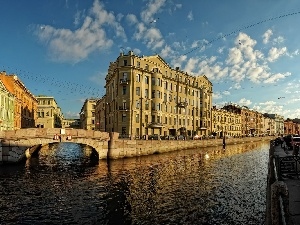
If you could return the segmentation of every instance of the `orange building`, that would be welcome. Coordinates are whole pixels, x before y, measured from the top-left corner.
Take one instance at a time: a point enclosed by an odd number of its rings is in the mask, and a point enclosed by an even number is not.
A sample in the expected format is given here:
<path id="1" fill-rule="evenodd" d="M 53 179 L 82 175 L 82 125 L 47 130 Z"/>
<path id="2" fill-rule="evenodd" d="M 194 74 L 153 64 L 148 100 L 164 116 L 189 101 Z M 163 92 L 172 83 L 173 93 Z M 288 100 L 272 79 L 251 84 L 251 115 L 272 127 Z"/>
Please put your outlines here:
<path id="1" fill-rule="evenodd" d="M 288 119 L 284 121 L 284 133 L 285 135 L 292 134 L 297 134 L 296 131 L 297 124 L 292 121 L 292 120 L 288 118 Z"/>
<path id="2" fill-rule="evenodd" d="M 9 75 L 4 71 L 0 73 L 0 78 L 3 83 L 8 91 L 15 96 L 14 121 L 14 129 L 26 128 L 35 127 L 36 116 L 37 106 L 37 100 L 34 95 L 30 93 L 30 92 L 25 86 L 22 82 L 17 76 L 13 74 Z"/>

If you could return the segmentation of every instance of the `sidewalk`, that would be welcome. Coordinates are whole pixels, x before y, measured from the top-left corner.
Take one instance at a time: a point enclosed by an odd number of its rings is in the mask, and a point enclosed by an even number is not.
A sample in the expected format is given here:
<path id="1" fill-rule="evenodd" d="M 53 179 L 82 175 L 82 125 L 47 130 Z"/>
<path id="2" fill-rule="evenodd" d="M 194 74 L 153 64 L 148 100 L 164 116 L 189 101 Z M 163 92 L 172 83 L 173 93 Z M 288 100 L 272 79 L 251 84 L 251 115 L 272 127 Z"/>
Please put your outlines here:
<path id="1" fill-rule="evenodd" d="M 287 185 L 289 193 L 289 209 L 292 225 L 300 225 L 300 178 L 295 175 L 286 175 L 288 176 L 283 176 L 283 180 Z M 278 155 L 280 157 L 291 156 L 293 151 L 291 150 L 285 150 L 279 145 L 280 146 L 275 146 L 275 150 L 274 155 Z M 299 172 L 299 167 L 298 170 Z"/>

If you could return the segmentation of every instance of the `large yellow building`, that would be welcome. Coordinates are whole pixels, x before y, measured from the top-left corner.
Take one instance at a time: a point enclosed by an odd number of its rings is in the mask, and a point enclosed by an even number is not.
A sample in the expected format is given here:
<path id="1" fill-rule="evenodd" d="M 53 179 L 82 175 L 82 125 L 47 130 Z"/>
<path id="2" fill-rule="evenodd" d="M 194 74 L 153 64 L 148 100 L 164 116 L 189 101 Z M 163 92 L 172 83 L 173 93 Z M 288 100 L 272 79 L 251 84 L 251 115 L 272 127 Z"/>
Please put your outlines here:
<path id="1" fill-rule="evenodd" d="M 236 137 L 240 137 L 242 134 L 241 115 L 241 111 L 239 108 L 232 106 L 234 107 L 228 108 L 230 107 L 226 107 L 219 109 L 215 107 L 212 108 L 212 134 L 217 137 L 223 137 L 224 135 L 229 136 Z"/>
<path id="2" fill-rule="evenodd" d="M 37 118 L 36 127 L 45 128 L 60 128 L 62 127 L 63 119 L 64 119 L 61 110 L 53 96 L 46 96 L 40 95 L 36 97 L 38 101 L 37 116 Z"/>
<path id="3" fill-rule="evenodd" d="M 91 130 L 96 130 L 96 124 L 95 120 L 96 112 L 95 114 L 96 102 L 100 99 L 96 98 L 89 98 L 91 99 L 86 99 L 81 109 L 80 114 L 80 125 L 82 129 Z"/>
<path id="4" fill-rule="evenodd" d="M 105 102 L 106 128 L 106 132 L 117 132 L 123 135 L 129 135 L 137 137 L 154 134 L 165 135 L 184 135 L 191 136 L 196 134 L 201 135 L 209 135 L 211 131 L 212 84 L 205 75 L 197 76 L 190 75 L 178 68 L 171 68 L 159 55 L 139 57 L 129 50 L 128 54 L 121 53 L 115 62 L 110 63 L 106 80 L 106 98 Z"/>

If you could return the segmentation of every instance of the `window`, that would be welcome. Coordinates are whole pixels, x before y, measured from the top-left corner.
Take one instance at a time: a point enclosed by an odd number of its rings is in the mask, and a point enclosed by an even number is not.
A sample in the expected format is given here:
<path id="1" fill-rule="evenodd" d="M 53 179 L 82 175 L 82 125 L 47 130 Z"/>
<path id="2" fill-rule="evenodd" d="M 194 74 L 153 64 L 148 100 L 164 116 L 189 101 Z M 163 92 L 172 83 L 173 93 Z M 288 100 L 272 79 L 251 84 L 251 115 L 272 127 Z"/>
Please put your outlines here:
<path id="1" fill-rule="evenodd" d="M 167 102 L 167 95 L 168 94 L 164 93 L 164 101 Z"/>
<path id="2" fill-rule="evenodd" d="M 160 92 L 161 93 L 158 89 L 157 91 L 157 96 L 156 94 L 157 98 L 161 98 Z"/>
<path id="3" fill-rule="evenodd" d="M 123 102 L 122 104 L 122 108 L 125 109 L 126 109 L 126 102 Z"/>
<path id="4" fill-rule="evenodd" d="M 157 116 L 157 123 L 161 123 L 161 116 Z"/>
<path id="5" fill-rule="evenodd" d="M 122 122 L 126 122 L 126 113 L 123 113 L 122 116 Z"/>
<path id="6" fill-rule="evenodd" d="M 155 85 L 155 78 L 153 76 L 151 80 L 152 83 L 150 84 Z"/>
<path id="7" fill-rule="evenodd" d="M 145 66 L 145 70 L 149 70 L 149 65 L 147 63 Z"/>
<path id="8" fill-rule="evenodd" d="M 145 115 L 145 122 L 147 125 L 148 121 L 148 115 Z"/>
<path id="9" fill-rule="evenodd" d="M 123 80 L 125 80 L 126 82 L 127 78 L 127 73 L 123 73 Z"/>
<path id="10" fill-rule="evenodd" d="M 136 100 L 136 108 L 139 109 L 140 107 L 140 100 Z"/>
<path id="11" fill-rule="evenodd" d="M 124 95 L 126 95 L 126 86 L 123 86 L 122 93 Z"/>
<path id="12" fill-rule="evenodd" d="M 149 98 L 149 93 L 148 89 L 145 89 L 145 98 Z"/>
<path id="13" fill-rule="evenodd" d="M 167 117 L 165 117 L 165 124 L 167 124 Z"/>
<path id="14" fill-rule="evenodd" d="M 151 98 L 155 98 L 155 90 L 153 90 L 152 93 Z"/>
<path id="15" fill-rule="evenodd" d="M 127 60 L 124 60 L 124 66 L 127 66 Z"/>
<path id="16" fill-rule="evenodd" d="M 136 95 L 139 96 L 140 96 L 140 87 L 136 87 Z"/>
<path id="17" fill-rule="evenodd" d="M 149 110 L 149 102 L 147 100 L 145 103 L 145 110 Z"/>
<path id="18" fill-rule="evenodd" d="M 174 125 L 176 125 L 176 118 L 174 118 Z"/>
<path id="19" fill-rule="evenodd" d="M 151 122 L 155 122 L 155 115 L 152 115 L 151 120 Z"/>
<path id="20" fill-rule="evenodd" d="M 138 60 L 137 65 L 137 67 L 140 68 L 140 62 Z"/>
<path id="21" fill-rule="evenodd" d="M 136 82 L 140 82 L 140 74 L 137 74 L 136 77 Z"/>
<path id="22" fill-rule="evenodd" d="M 145 76 L 145 84 L 149 84 L 149 76 Z"/>

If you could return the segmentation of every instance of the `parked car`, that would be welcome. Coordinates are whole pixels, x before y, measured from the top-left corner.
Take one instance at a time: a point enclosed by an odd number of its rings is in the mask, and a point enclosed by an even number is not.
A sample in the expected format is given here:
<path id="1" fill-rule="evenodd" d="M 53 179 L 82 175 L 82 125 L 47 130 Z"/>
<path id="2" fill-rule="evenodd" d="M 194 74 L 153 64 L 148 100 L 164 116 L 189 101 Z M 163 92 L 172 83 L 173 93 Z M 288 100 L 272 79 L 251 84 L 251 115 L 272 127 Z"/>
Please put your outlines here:
<path id="1" fill-rule="evenodd" d="M 175 138 L 178 140 L 185 140 L 185 137 L 183 135 L 179 135 Z"/>
<path id="2" fill-rule="evenodd" d="M 171 135 L 164 135 L 166 136 L 162 136 L 161 139 L 164 140 L 175 140 L 175 136 Z"/>
<path id="3" fill-rule="evenodd" d="M 293 151 L 293 155 L 298 155 L 299 151 L 300 143 L 300 137 L 298 136 L 294 137 L 293 135 L 291 143 Z"/>
<path id="4" fill-rule="evenodd" d="M 197 135 L 196 135 L 192 138 L 195 140 L 200 140 L 201 138 L 201 136 Z"/>
<path id="5" fill-rule="evenodd" d="M 153 134 L 148 136 L 148 140 L 160 140 L 160 138 L 161 140 L 160 135 L 156 134 Z"/>

